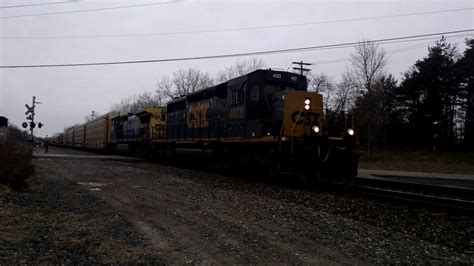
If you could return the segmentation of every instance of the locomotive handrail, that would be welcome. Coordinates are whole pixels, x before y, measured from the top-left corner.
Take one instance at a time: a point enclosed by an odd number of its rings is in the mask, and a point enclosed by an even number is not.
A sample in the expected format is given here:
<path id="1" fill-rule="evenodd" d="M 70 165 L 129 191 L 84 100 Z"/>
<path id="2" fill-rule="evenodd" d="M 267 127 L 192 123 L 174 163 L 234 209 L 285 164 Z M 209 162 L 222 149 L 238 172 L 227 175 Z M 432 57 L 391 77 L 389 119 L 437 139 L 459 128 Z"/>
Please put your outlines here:
<path id="1" fill-rule="evenodd" d="M 324 163 L 325 163 L 329 157 L 329 155 L 331 150 L 334 145 L 331 144 L 328 149 L 327 154 L 326 152 L 326 156 L 325 158 L 320 161 Z M 318 157 L 321 158 L 321 155 L 320 146 L 318 143 Z"/>
<path id="2" fill-rule="evenodd" d="M 295 121 L 294 123 L 293 121 L 292 132 L 293 132 L 295 128 L 297 122 L 298 122 L 302 112 L 303 112 L 303 108 L 302 108 L 299 113 Z"/>
<path id="3" fill-rule="evenodd" d="M 268 99 L 267 94 L 263 93 L 263 95 L 265 99 L 266 105 L 267 103 L 268 110 L 269 112 L 273 111 L 273 108 L 272 108 Z"/>
<path id="4" fill-rule="evenodd" d="M 290 135 L 291 139 L 290 140 L 290 151 L 292 155 L 294 151 L 293 143 L 294 137 L 294 135 L 293 137 L 295 127 L 297 122 L 297 120 L 298 122 L 300 117 L 302 112 L 303 112 L 303 108 L 302 108 L 299 113 L 296 120 L 293 123 L 292 129 Z"/>
<path id="5" fill-rule="evenodd" d="M 282 139 L 283 135 L 284 123 L 285 120 L 283 118 L 282 125 L 280 130 L 279 143 L 279 152 L 283 151 L 282 150 Z"/>

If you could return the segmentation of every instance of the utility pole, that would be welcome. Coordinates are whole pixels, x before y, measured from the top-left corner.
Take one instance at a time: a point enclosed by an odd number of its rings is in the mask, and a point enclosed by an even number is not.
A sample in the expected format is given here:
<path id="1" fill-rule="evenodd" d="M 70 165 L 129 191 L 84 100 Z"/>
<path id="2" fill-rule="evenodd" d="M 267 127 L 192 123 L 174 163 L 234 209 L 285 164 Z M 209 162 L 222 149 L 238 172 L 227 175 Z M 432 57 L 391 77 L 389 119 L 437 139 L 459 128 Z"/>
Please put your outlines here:
<path id="1" fill-rule="evenodd" d="M 300 75 L 303 75 L 306 70 L 308 72 L 312 70 L 310 69 L 302 67 L 305 66 L 314 65 L 310 63 L 305 63 L 302 61 L 299 62 L 292 62 L 292 64 L 299 65 L 299 67 L 294 67 L 291 69 L 298 70 L 300 71 Z"/>
<path id="2" fill-rule="evenodd" d="M 29 124 L 30 128 L 31 141 L 33 142 L 34 140 L 34 129 L 36 125 L 35 122 L 34 118 L 35 116 L 35 110 L 36 104 L 41 104 L 41 102 L 37 102 L 35 96 L 33 96 L 32 99 L 32 104 L 31 108 L 28 104 L 25 104 L 25 107 L 27 108 L 27 112 L 26 110 L 25 115 L 29 115 L 26 118 L 26 120 L 30 120 L 31 121 Z M 25 122 L 21 125 L 25 128 L 29 127 L 28 126 L 28 123 L 26 122 Z M 40 128 L 44 125 L 42 123 L 38 123 L 38 127 Z"/>

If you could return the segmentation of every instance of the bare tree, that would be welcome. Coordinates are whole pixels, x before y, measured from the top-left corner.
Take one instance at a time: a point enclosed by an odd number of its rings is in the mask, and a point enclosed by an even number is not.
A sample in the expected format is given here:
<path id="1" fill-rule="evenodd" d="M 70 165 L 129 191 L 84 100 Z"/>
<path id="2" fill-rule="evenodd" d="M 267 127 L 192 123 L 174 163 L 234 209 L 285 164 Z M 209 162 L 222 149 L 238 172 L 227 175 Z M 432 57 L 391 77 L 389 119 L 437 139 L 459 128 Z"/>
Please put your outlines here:
<path id="1" fill-rule="evenodd" d="M 176 96 L 186 95 L 193 92 L 209 87 L 213 85 L 213 81 L 210 77 L 208 73 L 205 73 L 195 67 L 194 69 L 180 70 L 174 73 L 173 74 L 173 81 L 177 93 Z"/>
<path id="2" fill-rule="evenodd" d="M 318 74 L 314 74 L 310 73 L 309 76 L 308 87 L 309 85 L 309 91 L 313 91 L 318 93 L 322 95 L 324 104 L 326 110 L 330 110 L 332 111 L 335 105 L 334 100 L 334 96 L 336 88 L 334 85 L 332 80 L 326 74 L 322 73 Z"/>
<path id="3" fill-rule="evenodd" d="M 355 52 L 351 54 L 351 69 L 348 73 L 349 80 L 353 83 L 353 86 L 362 92 L 371 92 L 371 91 L 376 80 L 380 78 L 384 73 L 388 60 L 385 50 L 379 47 L 375 43 L 363 40 L 355 48 Z"/>
<path id="4" fill-rule="evenodd" d="M 385 68 L 388 62 L 388 59 L 384 49 L 380 48 L 372 42 L 364 40 L 355 47 L 355 51 L 351 56 L 351 69 L 346 72 L 346 82 L 350 82 L 353 88 L 355 88 L 359 94 L 359 96 L 363 96 L 367 97 L 365 112 L 358 115 L 365 120 L 367 141 L 367 157 L 369 160 L 372 143 L 372 137 L 374 129 L 374 124 L 373 119 L 374 115 L 372 110 L 376 109 L 376 103 L 374 95 L 375 94 L 374 90 L 377 80 L 380 80 L 384 76 Z"/>
<path id="5" fill-rule="evenodd" d="M 145 92 L 140 94 L 135 94 L 121 100 L 120 103 L 114 104 L 111 109 L 118 111 L 123 114 L 130 113 L 136 113 L 142 111 L 147 108 L 156 107 L 162 106 L 163 100 L 159 94 L 154 94 L 149 92 Z"/>
<path id="6" fill-rule="evenodd" d="M 353 108 L 356 96 L 355 94 L 356 88 L 351 80 L 350 76 L 347 73 L 342 75 L 342 80 L 338 84 L 332 99 L 333 105 L 333 110 L 339 112 L 344 112 Z"/>
<path id="7" fill-rule="evenodd" d="M 210 77 L 209 73 L 202 72 L 202 71 L 196 68 L 191 68 L 186 70 L 180 70 L 173 73 L 173 77 L 171 78 L 168 76 L 164 76 L 158 81 L 156 86 L 157 88 L 156 92 L 163 99 L 167 98 L 170 99 L 184 95 L 209 87 L 213 86 L 214 82 Z"/>
<path id="8" fill-rule="evenodd" d="M 156 93 L 159 95 L 163 98 L 171 99 L 175 97 L 178 93 L 176 91 L 175 86 L 172 80 L 169 76 L 162 76 L 160 80 L 157 81 L 156 86 Z"/>
<path id="9" fill-rule="evenodd" d="M 266 68 L 266 65 L 262 59 L 252 58 L 248 60 L 237 60 L 237 61 L 234 65 L 226 67 L 224 70 L 218 72 L 217 76 L 216 78 L 217 82 L 221 83 L 239 76 L 244 75 L 252 71 L 259 69 Z"/>
<path id="10" fill-rule="evenodd" d="M 341 82 L 335 84 L 332 79 L 323 73 L 319 74 L 309 74 L 309 79 L 308 83 L 309 91 L 313 91 L 318 93 L 323 96 L 324 107 L 326 112 L 339 112 L 346 111 L 352 108 L 354 103 L 355 95 L 355 89 L 347 73 L 343 74 Z"/>

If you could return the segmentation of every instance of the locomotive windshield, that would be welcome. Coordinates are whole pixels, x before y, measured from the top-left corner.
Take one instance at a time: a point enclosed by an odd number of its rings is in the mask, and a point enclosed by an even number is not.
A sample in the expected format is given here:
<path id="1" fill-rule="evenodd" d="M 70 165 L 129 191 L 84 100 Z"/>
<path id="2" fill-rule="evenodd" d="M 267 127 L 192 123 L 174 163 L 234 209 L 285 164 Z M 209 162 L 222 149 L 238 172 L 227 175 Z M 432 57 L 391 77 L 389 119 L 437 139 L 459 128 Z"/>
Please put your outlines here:
<path id="1" fill-rule="evenodd" d="M 306 90 L 302 88 L 301 88 L 296 84 L 292 84 L 280 82 L 276 83 L 270 82 L 266 83 L 264 89 L 265 94 L 274 93 L 278 91 L 291 90 Z"/>
<path id="2" fill-rule="evenodd" d="M 297 83 L 291 82 L 277 81 L 279 82 L 271 81 L 267 81 L 265 85 L 266 86 L 271 86 L 275 87 L 277 91 L 291 90 L 295 90 L 306 91 L 307 89 L 306 84 L 304 83 Z"/>
<path id="3" fill-rule="evenodd" d="M 0 116 L 0 127 L 4 127 L 8 126 L 8 119 L 4 117 Z"/>

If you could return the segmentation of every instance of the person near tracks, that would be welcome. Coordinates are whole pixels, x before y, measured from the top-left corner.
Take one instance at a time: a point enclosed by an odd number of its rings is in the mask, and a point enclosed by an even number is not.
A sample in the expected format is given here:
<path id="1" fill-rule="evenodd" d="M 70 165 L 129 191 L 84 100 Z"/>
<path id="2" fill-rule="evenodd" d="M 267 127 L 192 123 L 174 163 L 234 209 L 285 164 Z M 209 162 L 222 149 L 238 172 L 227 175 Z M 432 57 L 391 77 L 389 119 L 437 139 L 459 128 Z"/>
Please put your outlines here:
<path id="1" fill-rule="evenodd" d="M 45 149 L 45 153 L 48 153 L 49 145 L 49 141 L 47 135 L 43 143 Z"/>

